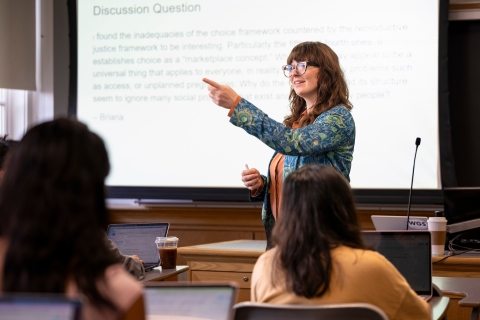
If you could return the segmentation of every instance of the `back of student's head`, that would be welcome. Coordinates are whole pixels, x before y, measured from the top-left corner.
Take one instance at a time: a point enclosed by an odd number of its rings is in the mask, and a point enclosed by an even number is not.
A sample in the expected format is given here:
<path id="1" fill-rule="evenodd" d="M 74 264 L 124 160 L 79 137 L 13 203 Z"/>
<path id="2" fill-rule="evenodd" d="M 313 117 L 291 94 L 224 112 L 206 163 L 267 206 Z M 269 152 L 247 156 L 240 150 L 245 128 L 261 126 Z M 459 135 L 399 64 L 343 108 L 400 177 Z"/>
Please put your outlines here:
<path id="1" fill-rule="evenodd" d="M 3 291 L 44 292 L 64 292 L 67 280 L 74 280 L 79 289 L 96 304 L 111 305 L 108 301 L 100 296 L 96 287 L 96 282 L 101 279 L 105 268 L 116 262 L 104 245 L 104 234 L 102 230 L 109 223 L 105 203 L 105 190 L 104 181 L 109 171 L 108 157 L 103 141 L 84 125 L 76 121 L 67 119 L 59 119 L 38 125 L 29 130 L 11 154 L 0 187 L 0 236 L 8 241 L 9 245 L 6 256 L 3 278 Z"/>
<path id="2" fill-rule="evenodd" d="M 309 298 L 322 295 L 328 290 L 331 271 L 331 259 L 330 250 L 342 245 L 354 248 L 365 248 L 358 223 L 352 192 L 346 179 L 336 170 L 330 167 L 316 164 L 309 164 L 289 174 L 283 185 L 282 200 L 279 219 L 276 224 L 273 233 L 273 239 L 278 249 L 277 257 L 287 274 L 287 285 L 298 295 Z"/>

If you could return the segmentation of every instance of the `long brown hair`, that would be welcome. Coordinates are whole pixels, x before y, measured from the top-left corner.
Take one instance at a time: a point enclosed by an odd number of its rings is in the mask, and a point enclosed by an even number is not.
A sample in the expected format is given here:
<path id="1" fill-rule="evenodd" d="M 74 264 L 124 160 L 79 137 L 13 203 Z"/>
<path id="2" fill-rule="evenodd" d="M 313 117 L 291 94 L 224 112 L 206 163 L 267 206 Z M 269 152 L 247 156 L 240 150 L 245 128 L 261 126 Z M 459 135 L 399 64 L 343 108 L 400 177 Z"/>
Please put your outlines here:
<path id="1" fill-rule="evenodd" d="M 319 42 L 304 42 L 295 46 L 292 50 L 287 60 L 287 64 L 291 64 L 294 60 L 298 62 L 305 61 L 314 63 L 319 66 L 317 96 L 312 112 L 305 114 L 301 119 L 299 123 L 300 127 L 308 125 L 314 122 L 318 115 L 338 105 L 342 105 L 350 110 L 354 107 L 349 100 L 349 93 L 347 84 L 336 53 L 326 44 Z M 291 87 L 289 97 L 291 114 L 286 116 L 283 123 L 288 127 L 292 127 L 293 123 L 299 119 L 302 112 L 306 110 L 306 103 L 304 99 L 296 94 L 294 89 Z"/>
<path id="2" fill-rule="evenodd" d="M 331 167 L 315 164 L 310 164 L 304 166 L 288 175 L 283 186 L 281 210 L 282 214 L 273 231 L 273 240 L 277 250 L 273 265 L 273 269 L 280 267 L 285 270 L 287 289 L 297 295 L 309 298 L 321 296 L 328 291 L 332 269 L 332 262 L 330 250 L 341 245 L 353 248 L 367 249 L 362 239 L 351 190 L 347 181 L 341 174 Z M 271 277 L 274 286 L 275 278 Z M 278 274 L 274 270 L 271 274 Z"/>

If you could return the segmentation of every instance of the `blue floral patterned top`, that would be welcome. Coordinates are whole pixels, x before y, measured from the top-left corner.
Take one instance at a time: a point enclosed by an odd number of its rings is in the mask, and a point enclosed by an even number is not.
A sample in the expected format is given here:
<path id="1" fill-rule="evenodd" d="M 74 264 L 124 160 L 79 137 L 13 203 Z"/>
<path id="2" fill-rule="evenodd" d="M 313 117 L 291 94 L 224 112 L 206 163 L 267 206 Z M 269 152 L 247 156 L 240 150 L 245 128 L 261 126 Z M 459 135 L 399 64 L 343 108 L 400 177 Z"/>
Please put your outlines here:
<path id="1" fill-rule="evenodd" d="M 287 177 L 289 173 L 309 163 L 321 164 L 331 166 L 343 174 L 348 181 L 353 155 L 355 139 L 355 124 L 350 112 L 346 107 L 339 105 L 319 115 L 312 124 L 298 129 L 292 129 L 270 118 L 262 111 L 245 99 L 241 99 L 230 118 L 230 122 L 236 126 L 242 128 L 248 133 L 256 137 L 275 151 L 274 156 L 277 152 L 285 155 L 284 162 L 283 180 Z M 270 237 L 275 221 L 270 208 L 270 197 L 266 196 L 269 189 L 270 179 L 270 172 L 264 177 L 264 188 L 252 201 L 263 201 L 262 218 L 267 237 L 267 248 L 271 248 Z"/>

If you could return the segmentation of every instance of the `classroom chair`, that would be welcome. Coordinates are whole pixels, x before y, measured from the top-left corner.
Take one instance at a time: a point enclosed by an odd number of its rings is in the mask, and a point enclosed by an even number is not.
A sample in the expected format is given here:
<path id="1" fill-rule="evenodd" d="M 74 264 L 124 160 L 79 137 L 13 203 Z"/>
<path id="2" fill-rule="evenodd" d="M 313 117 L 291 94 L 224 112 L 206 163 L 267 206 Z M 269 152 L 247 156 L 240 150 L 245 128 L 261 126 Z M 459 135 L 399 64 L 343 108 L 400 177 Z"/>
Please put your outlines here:
<path id="1" fill-rule="evenodd" d="M 234 305 L 235 315 L 235 320 L 267 320 L 271 319 L 282 320 L 298 319 L 307 320 L 319 319 L 326 320 L 388 320 L 388 318 L 382 310 L 375 306 L 364 303 L 337 304 L 313 306 L 295 305 L 280 305 L 264 303 L 246 302 L 242 302 Z"/>

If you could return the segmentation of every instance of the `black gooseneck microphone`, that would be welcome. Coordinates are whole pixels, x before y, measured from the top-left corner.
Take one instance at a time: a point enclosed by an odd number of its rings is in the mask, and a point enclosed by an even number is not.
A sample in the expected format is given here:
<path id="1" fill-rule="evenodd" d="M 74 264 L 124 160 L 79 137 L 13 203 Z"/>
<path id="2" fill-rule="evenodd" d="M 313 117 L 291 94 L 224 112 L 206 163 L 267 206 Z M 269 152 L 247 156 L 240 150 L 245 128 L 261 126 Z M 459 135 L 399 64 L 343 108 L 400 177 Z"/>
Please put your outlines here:
<path id="1" fill-rule="evenodd" d="M 419 146 L 421 142 L 421 138 L 417 137 L 415 143 L 416 147 L 413 165 L 412 175 L 410 192 L 409 195 L 408 208 L 406 226 L 406 230 L 408 230 L 409 226 L 410 209 L 411 205 L 411 199 L 412 195 L 413 183 L 414 177 L 415 163 L 418 147 Z"/>

